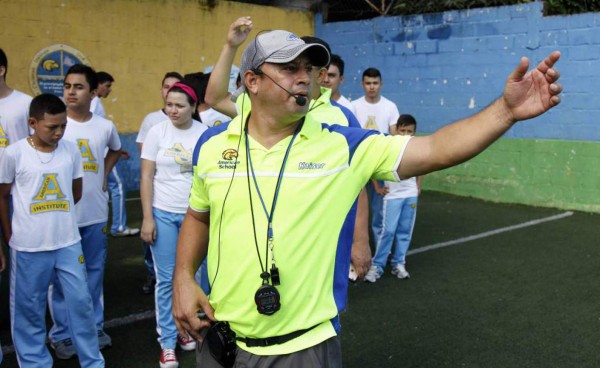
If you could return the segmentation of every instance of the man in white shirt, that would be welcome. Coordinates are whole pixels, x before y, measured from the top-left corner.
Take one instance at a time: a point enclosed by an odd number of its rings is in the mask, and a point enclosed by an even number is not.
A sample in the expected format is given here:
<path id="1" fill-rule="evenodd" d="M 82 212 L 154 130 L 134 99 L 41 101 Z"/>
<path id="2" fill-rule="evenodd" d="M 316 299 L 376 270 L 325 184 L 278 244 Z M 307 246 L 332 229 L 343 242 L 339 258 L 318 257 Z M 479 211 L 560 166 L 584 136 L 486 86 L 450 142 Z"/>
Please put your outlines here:
<path id="1" fill-rule="evenodd" d="M 115 165 L 108 175 L 107 182 L 107 188 L 110 193 L 112 205 L 112 224 L 110 228 L 110 232 L 112 236 L 117 237 L 133 236 L 139 234 L 139 228 L 129 228 L 127 225 L 127 219 L 125 203 L 126 189 L 125 184 L 120 174 L 116 165 Z M 112 85 L 115 80 L 109 73 L 102 71 L 96 73 L 98 81 L 97 95 L 93 99 L 89 110 L 96 115 L 106 118 L 106 113 L 104 108 L 100 99 L 108 97 L 112 90 Z M 121 158 L 125 160 L 129 159 L 129 154 L 126 150 L 121 150 Z"/>
<path id="2" fill-rule="evenodd" d="M 81 153 L 84 173 L 83 182 L 83 196 L 76 206 L 77 219 L 88 280 L 88 285 L 93 303 L 99 345 L 100 349 L 113 345 L 111 339 L 104 331 L 103 277 L 107 251 L 108 194 L 106 192 L 106 177 L 119 158 L 121 145 L 116 128 L 112 122 L 90 112 L 91 101 L 96 94 L 97 84 L 96 72 L 89 66 L 77 64 L 67 70 L 64 82 L 64 100 L 67 106 L 67 127 L 64 134 L 64 140 L 76 143 Z M 72 344 L 70 327 L 61 286 L 56 282 L 51 293 L 51 310 L 54 323 L 49 335 L 58 358 L 67 359 L 76 354 Z"/>
<path id="3" fill-rule="evenodd" d="M 356 117 L 356 110 L 352 103 L 345 97 L 341 93 L 339 89 L 340 85 L 344 83 L 344 74 L 345 64 L 342 58 L 338 55 L 332 53 L 330 64 L 324 80 L 323 81 L 323 86 L 332 89 L 331 99 L 341 105 L 349 109 Z"/>
<path id="4" fill-rule="evenodd" d="M 363 128 L 376 130 L 382 133 L 389 134 L 394 127 L 399 116 L 398 110 L 395 104 L 381 95 L 382 79 L 380 71 L 375 68 L 368 68 L 363 72 L 362 81 L 362 87 L 366 95 L 352 102 L 356 110 L 356 117 Z M 383 214 L 382 210 L 384 193 L 376 191 L 375 186 L 370 182 L 367 187 L 368 189 L 372 214 L 372 230 L 376 240 L 383 229 Z"/>
<path id="5" fill-rule="evenodd" d="M 0 156 L 6 147 L 29 135 L 28 120 L 28 113 L 29 107 L 32 97 L 24 93 L 9 87 L 6 83 L 6 77 L 8 69 L 8 60 L 6 55 L 2 49 L 0 49 Z"/>
<path id="6" fill-rule="evenodd" d="M 114 78 L 108 73 L 102 71 L 97 73 L 98 82 L 98 86 L 96 96 L 92 100 L 90 108 L 91 112 L 104 118 L 106 118 L 106 113 L 100 98 L 107 98 L 112 90 L 112 83 L 114 82 Z"/>

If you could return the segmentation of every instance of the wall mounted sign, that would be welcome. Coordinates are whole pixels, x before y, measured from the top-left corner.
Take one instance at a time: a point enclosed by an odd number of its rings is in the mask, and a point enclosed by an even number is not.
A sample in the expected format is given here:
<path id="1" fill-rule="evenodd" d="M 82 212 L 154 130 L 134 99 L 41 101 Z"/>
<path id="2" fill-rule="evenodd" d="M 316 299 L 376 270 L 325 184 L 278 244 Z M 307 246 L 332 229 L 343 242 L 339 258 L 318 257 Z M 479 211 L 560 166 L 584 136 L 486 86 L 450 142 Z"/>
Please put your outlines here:
<path id="1" fill-rule="evenodd" d="M 34 57 L 30 66 L 29 73 L 30 86 L 34 94 L 48 93 L 53 94 L 59 97 L 63 97 L 63 83 L 65 74 L 72 65 L 79 64 L 90 65 L 88 59 L 79 51 L 69 46 L 62 44 L 56 44 L 45 48 L 38 52 Z"/>

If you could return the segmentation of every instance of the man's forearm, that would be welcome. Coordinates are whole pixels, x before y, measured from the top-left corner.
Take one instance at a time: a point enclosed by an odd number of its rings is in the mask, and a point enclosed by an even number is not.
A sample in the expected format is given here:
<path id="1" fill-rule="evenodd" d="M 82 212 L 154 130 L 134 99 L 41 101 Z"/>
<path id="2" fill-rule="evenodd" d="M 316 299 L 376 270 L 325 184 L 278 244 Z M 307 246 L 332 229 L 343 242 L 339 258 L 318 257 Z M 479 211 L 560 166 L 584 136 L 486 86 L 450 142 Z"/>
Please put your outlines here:
<path id="1" fill-rule="evenodd" d="M 445 126 L 429 136 L 412 138 L 407 146 L 398 171 L 399 175 L 403 179 L 447 168 L 461 163 L 479 154 L 507 131 L 515 123 L 501 98 L 478 113 L 470 117 Z"/>
<path id="2" fill-rule="evenodd" d="M 231 70 L 231 66 L 238 48 L 225 44 L 213 69 L 208 83 L 205 98 L 206 103 L 216 110 L 233 118 L 237 115 L 237 111 L 235 109 L 235 105 L 230 99 L 230 95 L 228 91 L 229 79 Z"/>
<path id="3" fill-rule="evenodd" d="M 0 198 L 0 224 L 2 231 L 3 236 L 3 240 L 8 246 L 12 233 L 9 212 L 9 194 L 2 194 Z"/>
<path id="4" fill-rule="evenodd" d="M 104 160 L 105 172 L 105 178 L 109 176 L 108 175 L 118 161 L 120 157 L 120 150 L 112 150 L 110 148 Z"/>

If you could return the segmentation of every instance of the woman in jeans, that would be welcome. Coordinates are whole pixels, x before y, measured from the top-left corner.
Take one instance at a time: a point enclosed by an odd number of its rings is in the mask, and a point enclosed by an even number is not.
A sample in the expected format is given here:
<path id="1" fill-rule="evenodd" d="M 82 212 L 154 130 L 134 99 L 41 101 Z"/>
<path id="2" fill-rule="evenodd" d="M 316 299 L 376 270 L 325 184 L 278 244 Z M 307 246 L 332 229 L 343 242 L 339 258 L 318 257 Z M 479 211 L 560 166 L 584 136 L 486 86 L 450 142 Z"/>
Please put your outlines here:
<path id="1" fill-rule="evenodd" d="M 143 214 L 141 237 L 143 241 L 151 244 L 156 276 L 155 298 L 158 340 L 161 346 L 160 368 L 175 368 L 179 365 L 174 350 L 178 343 L 183 350 L 194 350 L 196 342 L 188 336 L 179 336 L 172 315 L 172 279 L 175 263 L 177 238 L 188 204 L 189 193 L 192 181 L 192 155 L 196 143 L 207 127 L 193 118 L 198 100 L 193 88 L 183 83 L 174 83 L 167 94 L 165 109 L 169 119 L 154 126 L 148 133 L 142 149 L 141 182 L 140 186 Z"/>

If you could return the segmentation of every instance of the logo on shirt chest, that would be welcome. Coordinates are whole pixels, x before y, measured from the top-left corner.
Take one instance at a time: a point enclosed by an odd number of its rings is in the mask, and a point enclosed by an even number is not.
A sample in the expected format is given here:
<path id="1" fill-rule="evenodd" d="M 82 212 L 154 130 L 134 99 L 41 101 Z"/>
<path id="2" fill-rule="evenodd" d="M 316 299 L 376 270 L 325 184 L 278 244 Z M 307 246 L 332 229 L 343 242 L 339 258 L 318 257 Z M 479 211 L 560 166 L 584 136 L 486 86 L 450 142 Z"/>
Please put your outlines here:
<path id="1" fill-rule="evenodd" d="M 1 125 L 0 126 L 0 147 L 7 147 L 9 144 L 8 138 L 7 138 L 6 134 Z M 0 116 L 0 120 L 2 117 L 3 116 Z"/>
<path id="2" fill-rule="evenodd" d="M 181 143 L 175 143 L 173 146 L 165 151 L 165 157 L 173 157 L 175 161 L 180 167 L 180 173 L 192 173 L 192 154 L 190 150 L 186 150 Z"/>
<path id="3" fill-rule="evenodd" d="M 302 161 L 298 163 L 298 170 L 320 170 L 324 168 L 326 164 L 325 163 L 311 162 L 304 162 Z"/>
<path id="4" fill-rule="evenodd" d="M 89 139 L 77 139 L 77 144 L 81 153 L 83 161 L 83 166 L 84 172 L 91 172 L 98 173 L 98 168 L 99 166 L 95 157 L 90 147 Z"/>
<path id="5" fill-rule="evenodd" d="M 59 211 L 68 212 L 70 209 L 70 204 L 68 200 L 64 199 L 65 196 L 58 183 L 57 178 L 58 174 L 43 174 L 40 187 L 33 199 L 33 203 L 30 204 L 30 210 L 31 214 L 35 214 L 54 211 Z"/>
<path id="6" fill-rule="evenodd" d="M 379 130 L 379 128 L 377 124 L 376 117 L 374 116 L 368 116 L 368 119 L 365 126 L 365 129 Z"/>
<path id="7" fill-rule="evenodd" d="M 219 169 L 235 169 L 236 165 L 240 163 L 237 159 L 238 155 L 238 151 L 235 149 L 227 149 L 222 152 L 222 159 L 217 162 Z"/>

